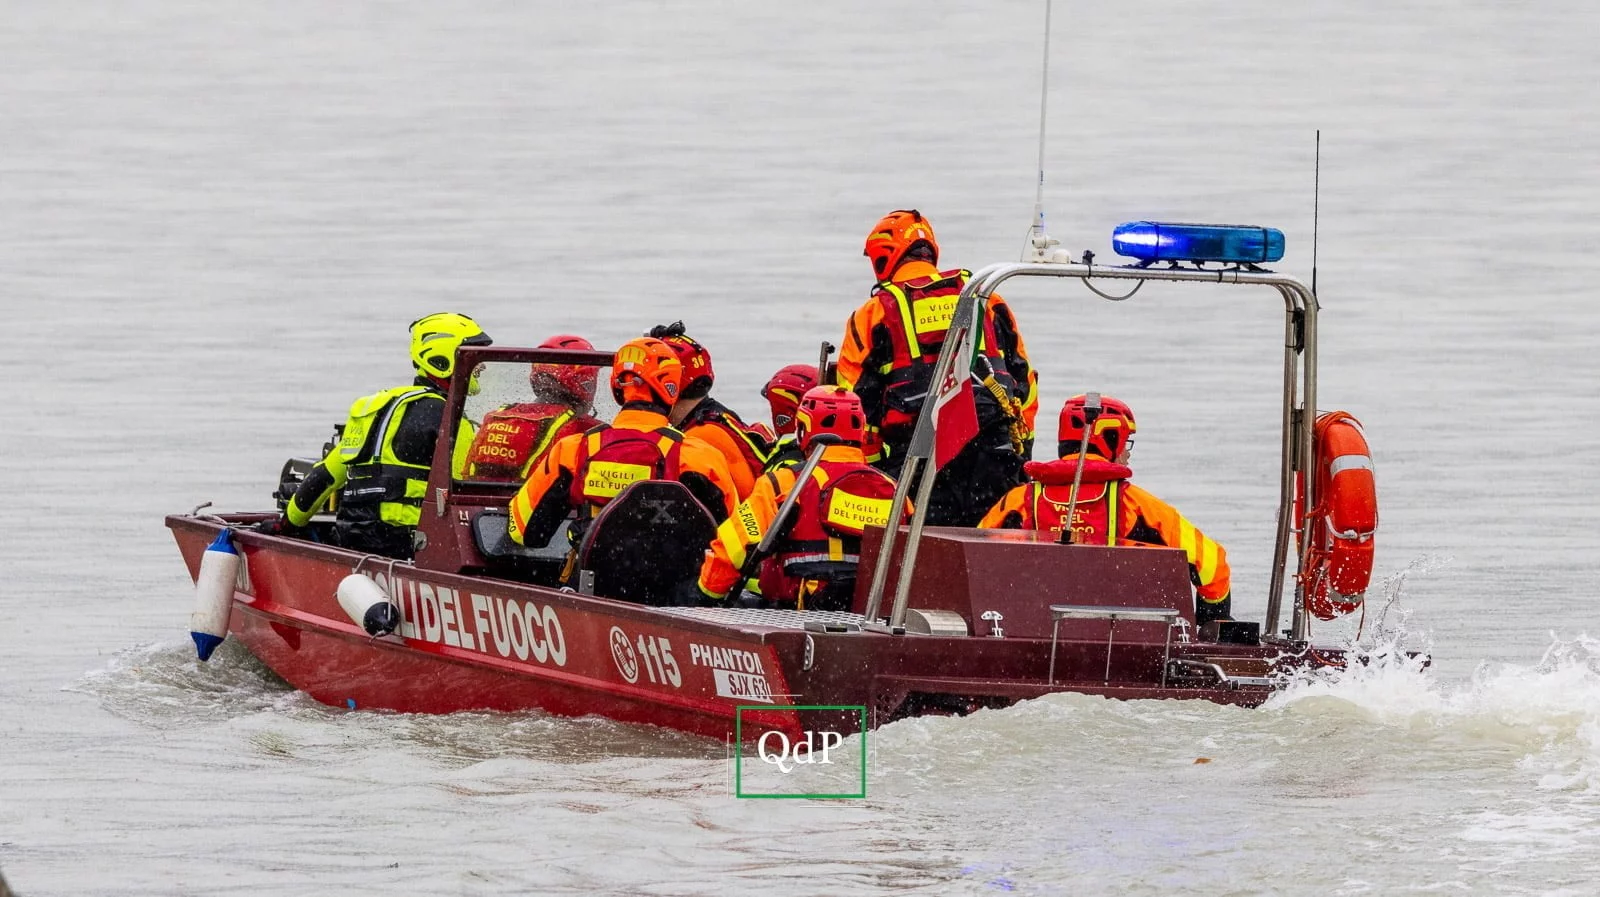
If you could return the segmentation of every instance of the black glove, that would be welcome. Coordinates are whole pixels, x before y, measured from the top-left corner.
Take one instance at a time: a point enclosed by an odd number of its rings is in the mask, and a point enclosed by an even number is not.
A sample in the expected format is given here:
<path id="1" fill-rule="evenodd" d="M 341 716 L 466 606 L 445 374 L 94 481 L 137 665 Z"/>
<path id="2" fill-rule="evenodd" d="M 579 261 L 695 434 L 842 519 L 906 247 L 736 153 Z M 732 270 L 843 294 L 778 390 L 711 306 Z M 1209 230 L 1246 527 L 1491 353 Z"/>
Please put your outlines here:
<path id="1" fill-rule="evenodd" d="M 705 594 L 700 588 L 697 581 L 692 579 L 678 583 L 673 589 L 669 597 L 671 606 L 685 606 L 689 607 L 707 605 L 718 605 L 722 603 Z"/>
<path id="2" fill-rule="evenodd" d="M 275 517 L 261 522 L 256 528 L 258 532 L 264 535 L 291 537 L 300 536 L 304 531 L 290 523 L 286 516 L 281 514 Z"/>
<path id="3" fill-rule="evenodd" d="M 741 607 L 749 609 L 770 609 L 776 606 L 774 602 L 757 593 L 741 589 L 738 595 L 733 598 L 733 603 Z"/>

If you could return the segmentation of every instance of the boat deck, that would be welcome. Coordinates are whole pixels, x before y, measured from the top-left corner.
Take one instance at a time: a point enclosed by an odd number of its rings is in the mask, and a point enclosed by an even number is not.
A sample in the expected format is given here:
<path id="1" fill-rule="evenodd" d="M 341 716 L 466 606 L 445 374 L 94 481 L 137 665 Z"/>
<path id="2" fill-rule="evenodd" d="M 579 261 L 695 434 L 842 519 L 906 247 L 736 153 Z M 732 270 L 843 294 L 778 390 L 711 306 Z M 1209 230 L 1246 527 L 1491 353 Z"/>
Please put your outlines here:
<path id="1" fill-rule="evenodd" d="M 670 607 L 658 609 L 664 613 L 716 624 L 738 626 L 757 626 L 782 630 L 849 631 L 861 629 L 866 617 L 851 612 L 748 608 L 740 607 Z"/>

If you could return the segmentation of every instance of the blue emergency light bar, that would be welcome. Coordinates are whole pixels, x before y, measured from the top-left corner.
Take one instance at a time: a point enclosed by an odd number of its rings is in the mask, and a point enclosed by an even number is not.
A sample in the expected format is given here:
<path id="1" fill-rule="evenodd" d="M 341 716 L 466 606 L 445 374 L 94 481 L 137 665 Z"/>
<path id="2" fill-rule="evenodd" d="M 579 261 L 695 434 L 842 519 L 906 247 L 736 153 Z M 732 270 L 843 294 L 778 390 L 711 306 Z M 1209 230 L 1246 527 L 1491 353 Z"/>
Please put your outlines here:
<path id="1" fill-rule="evenodd" d="M 1114 252 L 1148 263 L 1163 261 L 1214 262 L 1241 264 L 1275 263 L 1283 258 L 1285 247 L 1284 235 L 1279 229 L 1250 226 L 1168 223 L 1136 221 L 1119 224 L 1114 231 L 1112 241 Z"/>

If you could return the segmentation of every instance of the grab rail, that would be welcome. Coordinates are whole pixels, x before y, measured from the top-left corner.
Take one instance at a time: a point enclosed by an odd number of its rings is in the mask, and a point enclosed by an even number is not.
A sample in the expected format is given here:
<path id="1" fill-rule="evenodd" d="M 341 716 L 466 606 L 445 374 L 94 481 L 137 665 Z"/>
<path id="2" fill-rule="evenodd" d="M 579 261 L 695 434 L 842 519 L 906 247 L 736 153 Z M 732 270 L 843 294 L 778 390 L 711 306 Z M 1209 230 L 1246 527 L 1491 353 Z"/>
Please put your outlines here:
<path id="1" fill-rule="evenodd" d="M 1163 660 L 1161 668 L 1161 688 L 1166 686 L 1167 668 L 1170 657 L 1171 633 L 1174 622 L 1182 616 L 1178 609 L 1065 605 L 1050 605 L 1053 620 L 1050 665 L 1047 684 L 1054 685 L 1059 625 L 1063 619 L 1105 619 L 1109 621 L 1104 684 L 1109 685 L 1109 680 L 1116 622 L 1121 619 L 1167 623 Z"/>

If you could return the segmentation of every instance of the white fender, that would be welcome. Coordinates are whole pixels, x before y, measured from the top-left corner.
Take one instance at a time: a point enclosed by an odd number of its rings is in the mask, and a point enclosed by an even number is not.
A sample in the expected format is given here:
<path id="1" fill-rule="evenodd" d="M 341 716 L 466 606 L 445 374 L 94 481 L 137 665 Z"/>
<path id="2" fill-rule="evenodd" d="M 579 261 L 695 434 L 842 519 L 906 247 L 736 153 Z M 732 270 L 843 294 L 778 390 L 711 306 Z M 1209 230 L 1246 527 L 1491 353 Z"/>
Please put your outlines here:
<path id="1" fill-rule="evenodd" d="M 392 634 L 400 626 L 402 618 L 399 608 L 372 579 L 362 574 L 352 573 L 344 578 L 337 587 L 336 596 L 341 607 L 351 619 L 373 637 Z"/>
<path id="2" fill-rule="evenodd" d="M 204 551 L 196 581 L 196 604 L 191 619 L 191 635 L 196 647 L 199 660 L 206 661 L 226 637 L 240 558 L 231 541 L 231 530 L 224 528 Z"/>

